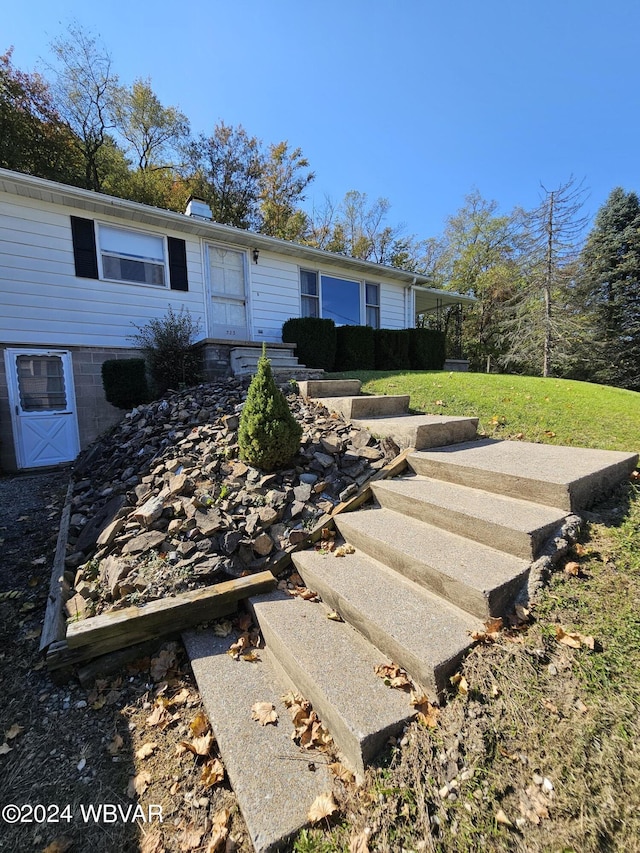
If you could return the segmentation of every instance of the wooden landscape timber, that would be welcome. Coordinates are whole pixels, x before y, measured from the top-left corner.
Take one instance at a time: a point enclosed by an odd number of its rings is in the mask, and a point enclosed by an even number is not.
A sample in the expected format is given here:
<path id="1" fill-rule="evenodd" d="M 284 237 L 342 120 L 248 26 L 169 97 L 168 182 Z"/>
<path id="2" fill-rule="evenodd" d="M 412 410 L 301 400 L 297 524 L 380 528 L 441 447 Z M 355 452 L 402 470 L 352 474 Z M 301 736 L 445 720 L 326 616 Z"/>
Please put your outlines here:
<path id="1" fill-rule="evenodd" d="M 154 638 L 177 632 L 194 625 L 227 615 L 236 610 L 238 600 L 270 590 L 275 584 L 274 575 L 268 570 L 256 574 L 220 583 L 210 587 L 192 591 L 170 598 L 151 601 L 139 607 L 130 607 L 108 612 L 97 616 L 71 623 L 67 627 L 67 633 L 65 643 L 54 643 L 46 661 L 50 669 L 61 668 L 94 658 Z"/>
<path id="2" fill-rule="evenodd" d="M 51 644 L 64 639 L 66 632 L 66 619 L 64 613 L 64 605 L 69 596 L 71 588 L 65 577 L 65 562 L 66 548 L 71 512 L 71 501 L 73 485 L 70 480 L 67 490 L 64 507 L 62 512 L 52 570 L 45 614 L 39 649 L 40 653 L 45 653 Z"/>

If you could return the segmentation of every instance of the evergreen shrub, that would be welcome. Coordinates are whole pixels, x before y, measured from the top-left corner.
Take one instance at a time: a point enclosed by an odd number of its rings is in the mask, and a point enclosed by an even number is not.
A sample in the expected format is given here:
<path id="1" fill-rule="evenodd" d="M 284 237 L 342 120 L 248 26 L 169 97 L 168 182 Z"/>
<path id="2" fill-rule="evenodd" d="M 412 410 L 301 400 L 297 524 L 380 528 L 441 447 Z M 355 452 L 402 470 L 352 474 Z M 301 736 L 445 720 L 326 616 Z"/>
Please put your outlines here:
<path id="1" fill-rule="evenodd" d="M 310 368 L 318 368 L 329 372 L 334 369 L 336 350 L 336 328 L 333 320 L 328 318 L 302 317 L 304 318 L 290 318 L 282 326 L 282 342 L 296 344 L 296 354 L 301 363 Z"/>
<path id="2" fill-rule="evenodd" d="M 352 325 L 344 325 L 336 328 L 337 342 L 335 366 L 335 371 L 362 370 L 374 370 L 374 330 L 370 326 Z"/>
<path id="3" fill-rule="evenodd" d="M 418 370 L 442 370 L 445 359 L 445 333 L 436 329 L 418 328 L 406 330 L 409 341 L 409 354 L 411 369 Z"/>
<path id="4" fill-rule="evenodd" d="M 266 471 L 272 471 L 285 466 L 291 461 L 300 448 L 302 428 L 293 415 L 283 394 L 277 386 L 273 377 L 270 361 L 266 356 L 266 346 L 263 344 L 263 351 L 258 363 L 257 371 L 250 384 L 246 401 L 241 413 L 238 433 L 239 455 L 242 460 Z"/>
<path id="5" fill-rule="evenodd" d="M 127 410 L 133 408 L 141 403 L 148 402 L 150 397 L 146 374 L 146 367 L 144 358 L 131 358 L 129 359 L 110 359 L 103 362 L 101 370 L 103 387 L 107 401 L 118 408 Z"/>
<path id="6" fill-rule="evenodd" d="M 409 337 L 406 330 L 375 329 L 374 334 L 375 356 L 375 370 L 381 370 L 410 369 L 409 344 Z"/>

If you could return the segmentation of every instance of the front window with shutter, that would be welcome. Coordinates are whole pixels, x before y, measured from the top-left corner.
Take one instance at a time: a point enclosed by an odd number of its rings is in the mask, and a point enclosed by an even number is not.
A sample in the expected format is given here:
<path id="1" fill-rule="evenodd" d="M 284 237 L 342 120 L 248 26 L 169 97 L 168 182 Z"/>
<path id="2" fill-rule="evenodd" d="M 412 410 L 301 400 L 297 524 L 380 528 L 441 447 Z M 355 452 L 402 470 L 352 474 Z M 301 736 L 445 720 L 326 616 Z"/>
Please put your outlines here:
<path id="1" fill-rule="evenodd" d="M 110 226 L 100 225 L 98 230 L 99 240 L 99 251 L 102 268 L 102 277 L 106 279 L 142 284 L 161 286 L 166 286 L 165 240 L 161 236 L 118 228 Z"/>

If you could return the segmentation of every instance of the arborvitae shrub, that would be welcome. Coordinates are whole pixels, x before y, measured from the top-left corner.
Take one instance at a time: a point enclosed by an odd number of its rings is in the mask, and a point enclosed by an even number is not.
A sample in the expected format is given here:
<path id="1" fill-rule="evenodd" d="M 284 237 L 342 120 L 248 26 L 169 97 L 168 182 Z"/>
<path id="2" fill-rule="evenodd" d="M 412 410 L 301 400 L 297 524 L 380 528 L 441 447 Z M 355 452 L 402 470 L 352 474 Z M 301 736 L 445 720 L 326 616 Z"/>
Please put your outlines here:
<path id="1" fill-rule="evenodd" d="M 107 401 L 118 408 L 125 409 L 130 409 L 149 400 L 150 396 L 147 382 L 145 361 L 141 358 L 120 359 L 112 359 L 104 361 L 102 365 L 102 381 Z"/>
<path id="2" fill-rule="evenodd" d="M 282 342 L 296 344 L 296 354 L 300 362 L 309 368 L 318 368 L 331 372 L 334 368 L 336 349 L 336 328 L 333 320 L 328 318 L 302 317 L 304 318 L 291 318 L 282 325 Z"/>
<path id="3" fill-rule="evenodd" d="M 335 367 L 335 371 L 362 370 L 374 370 L 374 330 L 369 326 L 345 325 L 337 327 L 336 331 L 337 337 L 337 343 Z"/>
<path id="4" fill-rule="evenodd" d="M 375 353 L 375 370 L 383 370 L 410 369 L 409 346 L 409 338 L 405 330 L 376 329 L 374 333 Z"/>
<path id="5" fill-rule="evenodd" d="M 271 471 L 287 465 L 299 450 L 303 428 L 295 419 L 284 396 L 274 381 L 269 360 L 266 356 L 266 349 L 263 344 L 263 353 L 258 362 L 258 369 L 250 384 L 246 401 L 241 413 L 238 434 L 239 454 L 241 459 L 266 471 Z"/>
<path id="6" fill-rule="evenodd" d="M 445 333 L 434 329 L 415 328 L 407 330 L 409 341 L 409 351 L 411 368 L 417 370 L 442 370 L 445 359 Z"/>

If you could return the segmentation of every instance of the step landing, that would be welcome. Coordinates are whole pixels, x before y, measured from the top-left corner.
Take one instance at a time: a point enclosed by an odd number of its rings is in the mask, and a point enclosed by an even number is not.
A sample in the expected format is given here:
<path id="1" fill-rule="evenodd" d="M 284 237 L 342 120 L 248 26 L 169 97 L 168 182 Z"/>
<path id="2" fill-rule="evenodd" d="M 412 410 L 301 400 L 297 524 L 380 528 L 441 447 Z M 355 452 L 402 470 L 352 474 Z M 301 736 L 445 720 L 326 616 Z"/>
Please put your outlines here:
<path id="1" fill-rule="evenodd" d="M 472 644 L 470 632 L 481 627 L 480 620 L 447 602 L 359 550 L 342 558 L 307 549 L 293 555 L 294 565 L 307 586 L 320 594 L 324 603 L 335 610 L 377 649 L 396 664 L 404 668 L 427 693 L 432 701 L 437 700 L 448 686 L 448 679 L 455 671 L 462 657 Z"/>
<path id="2" fill-rule="evenodd" d="M 382 506 L 524 559 L 534 560 L 547 540 L 562 524 L 567 514 L 564 510 L 492 493 L 445 481 L 417 475 L 373 482 L 371 487 L 377 502 Z"/>
<path id="3" fill-rule="evenodd" d="M 353 420 L 359 418 L 370 418 L 400 415 L 408 411 L 410 395 L 358 395 L 360 396 L 328 397 L 322 397 L 316 398 L 318 403 L 335 412 L 339 413 L 347 420 Z"/>
<path id="4" fill-rule="evenodd" d="M 568 512 L 586 508 L 627 478 L 638 464 L 638 454 L 523 442 L 497 441 L 487 439 L 420 451 L 410 455 L 409 464 L 419 474 L 562 509 Z"/>
<path id="5" fill-rule="evenodd" d="M 406 414 L 393 417 L 355 417 L 353 421 L 356 426 L 366 429 L 375 436 L 392 438 L 401 449 L 413 447 L 419 450 L 473 440 L 476 436 L 478 418 L 434 415 L 410 415 Z"/>
<path id="6" fill-rule="evenodd" d="M 335 516 L 335 523 L 345 540 L 368 555 L 448 601 L 483 620 L 493 616 L 501 616 L 527 580 L 530 562 L 431 525 L 383 508 L 373 508 Z"/>
<path id="7" fill-rule="evenodd" d="M 389 737 L 398 733 L 413 715 L 407 695 L 397 690 L 390 690 L 374 672 L 376 665 L 390 662 L 348 623 L 327 619 L 328 609 L 321 603 L 305 601 L 276 590 L 270 594 L 251 599 L 250 605 L 265 640 L 266 650 L 277 662 L 294 688 L 312 703 L 314 709 L 332 736 L 345 761 L 356 773 L 363 775 L 366 767 L 384 747 Z"/>
<path id="8" fill-rule="evenodd" d="M 333 779 L 323 754 L 302 752 L 291 739 L 292 728 L 289 712 L 280 699 L 287 689 L 280 681 L 275 670 L 263 652 L 259 662 L 235 661 L 227 652 L 235 637 L 220 638 L 209 629 L 184 632 L 182 636 L 223 761 L 230 782 L 235 793 L 256 853 L 269 853 L 279 849 L 307 823 L 307 813 L 317 796 L 332 789 Z M 260 701 L 273 702 L 278 714 L 278 724 L 263 726 L 251 718 L 251 707 Z M 313 762 L 314 771 L 309 770 L 309 762 Z"/>
<path id="9" fill-rule="evenodd" d="M 318 398 L 335 397 L 356 396 L 360 394 L 361 384 L 359 380 L 344 379 L 342 380 L 319 380 L 303 382 L 299 382 L 299 392 L 302 396 Z"/>

